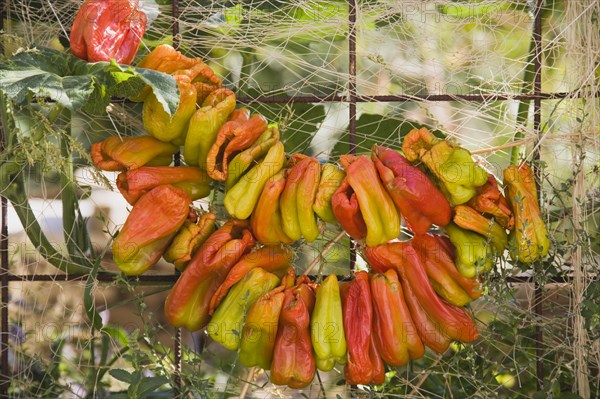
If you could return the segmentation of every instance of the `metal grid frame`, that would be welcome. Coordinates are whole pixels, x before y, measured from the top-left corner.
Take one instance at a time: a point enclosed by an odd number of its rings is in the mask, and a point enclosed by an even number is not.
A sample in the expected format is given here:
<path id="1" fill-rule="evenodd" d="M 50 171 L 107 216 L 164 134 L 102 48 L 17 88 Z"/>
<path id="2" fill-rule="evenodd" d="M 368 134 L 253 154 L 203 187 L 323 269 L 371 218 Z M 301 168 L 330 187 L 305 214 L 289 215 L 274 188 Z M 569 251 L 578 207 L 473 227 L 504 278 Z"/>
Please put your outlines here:
<path id="1" fill-rule="evenodd" d="M 384 102 L 436 101 L 441 102 L 461 100 L 475 102 L 513 100 L 534 100 L 533 128 L 538 138 L 541 133 L 541 101 L 546 100 L 580 97 L 578 93 L 563 92 L 559 93 L 542 93 L 542 23 L 541 12 L 544 0 L 535 0 L 533 31 L 534 51 L 534 77 L 533 92 L 525 94 L 477 94 L 457 95 L 447 94 L 425 95 L 388 95 L 366 96 L 357 93 L 356 82 L 356 30 L 357 0 L 347 0 L 349 9 L 348 27 L 349 27 L 348 45 L 349 57 L 349 96 L 332 95 L 320 96 L 262 96 L 237 98 L 240 103 L 306 103 L 343 102 L 349 104 L 349 131 L 350 153 L 356 152 L 356 125 L 357 121 L 356 108 L 357 103 Z M 0 325 L 0 398 L 7 398 L 11 379 L 8 361 L 9 342 L 8 303 L 8 291 L 10 282 L 79 281 L 85 279 L 87 275 L 58 275 L 38 274 L 24 275 L 10 274 L 9 268 L 8 249 L 9 245 L 7 211 L 7 198 L 1 197 L 0 264 Z M 535 329 L 536 363 L 537 387 L 541 388 L 544 379 L 543 358 L 544 354 L 542 329 L 538 323 Z M 175 376 L 174 394 L 176 398 L 181 396 L 181 330 L 177 329 L 174 342 Z M 135 278 L 140 284 L 173 283 L 179 278 L 177 274 L 171 275 L 143 275 Z M 172 0 L 173 36 L 173 44 L 176 49 L 179 43 L 179 0 Z M 538 317 L 542 317 L 543 285 L 535 281 L 535 299 L 534 312 Z M 509 277 L 505 280 L 509 283 L 530 283 L 536 280 L 532 277 Z M 111 282 L 115 279 L 112 275 L 99 273 L 98 278 L 99 282 Z M 550 281 L 561 283 L 570 282 L 569 277 L 557 277 Z M 351 246 L 350 267 L 354 267 L 356 253 Z M 0 11 L 0 30 L 3 29 L 5 10 L 3 7 Z M 532 158 L 539 160 L 540 154 L 537 146 Z M 0 139 L 3 139 L 3 131 L 0 129 Z M 3 140 L 0 140 L 0 150 L 2 150 Z M 180 163 L 177 156 L 175 162 Z"/>

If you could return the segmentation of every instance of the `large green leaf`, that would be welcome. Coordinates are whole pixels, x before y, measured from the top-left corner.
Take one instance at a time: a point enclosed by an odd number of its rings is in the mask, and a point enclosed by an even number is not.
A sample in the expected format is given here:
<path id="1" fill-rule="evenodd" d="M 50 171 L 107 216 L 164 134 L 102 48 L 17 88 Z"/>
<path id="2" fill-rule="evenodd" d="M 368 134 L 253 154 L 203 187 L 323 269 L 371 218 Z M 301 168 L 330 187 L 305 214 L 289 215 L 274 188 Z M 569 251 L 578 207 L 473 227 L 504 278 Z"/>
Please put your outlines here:
<path id="1" fill-rule="evenodd" d="M 149 85 L 167 113 L 174 114 L 179 105 L 179 92 L 175 79 L 170 75 L 147 69 L 124 66 L 111 62 L 89 63 L 64 52 L 46 48 L 35 48 L 18 53 L 0 65 L 0 88 L 19 106 L 31 101 L 33 97 L 50 98 L 71 111 L 83 109 L 99 114 L 103 114 L 112 97 L 127 97 L 136 96 L 145 85 Z"/>

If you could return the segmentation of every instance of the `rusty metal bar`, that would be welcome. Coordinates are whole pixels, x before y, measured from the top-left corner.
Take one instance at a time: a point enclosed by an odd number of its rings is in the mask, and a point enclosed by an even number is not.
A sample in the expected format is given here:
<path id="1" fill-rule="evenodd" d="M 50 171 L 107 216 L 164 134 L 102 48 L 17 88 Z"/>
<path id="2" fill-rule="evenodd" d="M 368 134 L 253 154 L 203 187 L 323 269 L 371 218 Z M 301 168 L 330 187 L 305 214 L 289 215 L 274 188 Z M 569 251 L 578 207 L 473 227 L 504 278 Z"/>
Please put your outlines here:
<path id="1" fill-rule="evenodd" d="M 541 137 L 541 100 L 540 95 L 542 92 L 542 31 L 543 27 L 542 20 L 542 9 L 544 0 L 536 0 L 535 5 L 533 37 L 535 54 L 534 61 L 534 104 L 533 128 L 539 141 Z M 541 324 L 543 316 L 543 285 L 536 281 L 535 286 L 535 301 L 534 310 L 537 320 L 535 330 L 536 365 L 537 388 L 539 392 L 543 388 L 544 374 L 544 367 L 543 358 L 544 354 L 543 345 L 543 329 Z M 538 166 L 536 170 L 538 184 L 538 198 L 541 198 L 541 189 L 542 177 L 541 168 Z M 535 161 L 540 161 L 540 154 L 538 146 L 535 146 L 533 157 Z"/>
<path id="2" fill-rule="evenodd" d="M 356 0 L 348 0 L 349 14 L 349 32 L 348 36 L 349 52 L 349 83 L 348 87 L 349 93 L 348 97 L 349 107 L 349 150 L 350 154 L 354 154 L 356 151 L 356 126 L 357 124 L 356 109 L 357 96 L 356 83 Z M 350 239 L 350 257 L 349 262 L 350 270 L 354 271 L 356 262 L 356 242 L 352 239 Z"/>
<path id="3" fill-rule="evenodd" d="M 547 93 L 539 92 L 535 94 L 458 94 L 454 95 L 448 94 L 426 94 L 404 95 L 376 95 L 372 96 L 362 95 L 355 93 L 352 101 L 352 94 L 349 96 L 332 95 L 316 96 L 309 95 L 297 96 L 279 96 L 261 95 L 254 97 L 240 97 L 235 100 L 243 104 L 257 103 L 269 104 L 278 103 L 311 103 L 334 102 L 364 103 L 375 102 L 407 102 L 412 101 L 416 102 L 425 101 L 439 102 L 454 101 L 486 102 L 491 101 L 520 100 L 550 100 L 557 99 L 590 97 L 589 93 L 586 94 L 579 91 L 577 92 L 567 92 Z M 600 97 L 600 92 L 591 93 L 591 97 Z"/>
<path id="4" fill-rule="evenodd" d="M 182 381 L 181 377 L 182 363 L 182 355 L 181 332 L 181 328 L 176 328 L 176 329 L 173 347 L 174 353 L 174 365 L 175 369 L 174 378 L 174 398 L 179 399 L 182 394 Z M 180 18 L 179 0 L 172 0 L 172 11 L 173 25 L 172 29 L 173 39 L 173 46 L 175 49 L 179 49 L 180 40 L 179 39 L 180 24 L 179 16 Z M 174 156 L 174 166 L 181 166 L 181 153 L 177 152 Z M 179 272 L 176 268 L 174 274 L 175 281 L 179 276 Z"/>
<path id="5" fill-rule="evenodd" d="M 9 335 L 10 331 L 8 323 L 8 316 L 9 293 L 8 289 L 9 282 L 8 278 L 9 268 L 8 246 L 9 242 L 8 231 L 8 202 L 5 197 L 0 196 L 1 217 L 0 238 L 0 322 L 1 326 L 0 335 L 0 398 L 8 397 L 8 392 L 10 385 L 10 370 L 8 362 L 9 342 Z M 4 30 L 5 9 L 8 5 L 8 2 L 3 2 L 0 6 L 0 30 Z M 4 126 L 0 125 L 0 152 L 4 150 Z M 0 40 L 0 54 L 4 54 L 4 42 Z"/>

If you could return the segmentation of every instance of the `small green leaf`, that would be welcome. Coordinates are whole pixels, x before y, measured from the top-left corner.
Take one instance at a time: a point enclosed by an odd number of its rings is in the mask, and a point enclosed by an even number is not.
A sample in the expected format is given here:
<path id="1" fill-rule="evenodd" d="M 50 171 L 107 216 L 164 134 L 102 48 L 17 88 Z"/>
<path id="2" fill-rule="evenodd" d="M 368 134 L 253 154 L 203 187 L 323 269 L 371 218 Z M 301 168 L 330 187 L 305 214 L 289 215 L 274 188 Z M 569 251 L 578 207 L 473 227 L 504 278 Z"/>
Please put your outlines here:
<path id="1" fill-rule="evenodd" d="M 109 374 L 116 379 L 123 382 L 131 384 L 132 380 L 132 374 L 125 370 L 121 369 L 113 369 L 109 371 Z"/>
<path id="2" fill-rule="evenodd" d="M 139 396 L 144 396 L 149 393 L 153 392 L 162 386 L 168 383 L 170 381 L 166 377 L 162 376 L 158 376 L 154 377 L 148 377 L 141 380 L 138 386 L 137 392 Z"/>

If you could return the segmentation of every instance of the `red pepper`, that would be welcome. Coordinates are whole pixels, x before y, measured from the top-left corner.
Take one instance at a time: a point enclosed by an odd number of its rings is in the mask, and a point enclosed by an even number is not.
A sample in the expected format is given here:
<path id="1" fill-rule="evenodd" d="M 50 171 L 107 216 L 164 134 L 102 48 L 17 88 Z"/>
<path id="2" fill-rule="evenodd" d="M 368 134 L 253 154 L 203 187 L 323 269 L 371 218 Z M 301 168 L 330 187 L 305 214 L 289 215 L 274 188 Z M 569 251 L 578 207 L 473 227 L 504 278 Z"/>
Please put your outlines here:
<path id="1" fill-rule="evenodd" d="M 477 189 L 477 194 L 466 204 L 477 211 L 493 217 L 502 227 L 512 231 L 514 224 L 514 217 L 506 199 L 499 189 L 498 184 L 494 175 L 488 173 L 488 179 L 486 183 Z"/>
<path id="2" fill-rule="evenodd" d="M 251 270 L 257 268 L 261 268 L 282 278 L 290 267 L 294 253 L 288 248 L 280 246 L 266 246 L 251 252 L 240 259 L 228 273 L 226 278 L 212 297 L 210 303 L 209 313 L 213 314 L 215 310 L 228 293 L 230 288 L 239 281 Z"/>
<path id="3" fill-rule="evenodd" d="M 418 253 L 422 260 L 431 284 L 437 293 L 443 298 L 452 304 L 458 306 L 463 306 L 475 299 L 481 296 L 482 292 L 481 284 L 477 278 L 468 278 L 460 274 L 453 260 L 454 254 L 448 250 L 448 245 L 452 245 L 446 237 L 427 234 L 415 236 L 411 242 L 413 247 Z"/>
<path id="4" fill-rule="evenodd" d="M 228 164 L 237 153 L 251 146 L 267 128 L 267 121 L 262 115 L 254 115 L 249 118 L 249 112 L 242 109 L 234 111 L 231 115 L 230 120 L 220 127 L 216 140 L 207 154 L 206 166 L 209 176 L 215 180 L 223 181 L 227 180 Z"/>
<path id="5" fill-rule="evenodd" d="M 206 197 L 210 192 L 210 180 L 204 171 L 198 168 L 190 167 L 166 167 L 143 167 L 120 173 L 117 178 L 117 187 L 129 204 L 133 205 L 140 197 L 153 188 L 159 185 L 166 184 L 170 184 L 183 190 L 194 200 Z"/>
<path id="6" fill-rule="evenodd" d="M 137 0 L 86 0 L 81 7 L 76 15 L 70 36 L 70 45 L 72 54 L 89 62 L 108 61 L 114 58 L 118 64 L 130 64 L 134 59 L 146 29 L 147 19 L 145 13 L 141 11 Z"/>
<path id="7" fill-rule="evenodd" d="M 309 385 L 313 379 L 316 369 L 316 363 L 313 353 L 310 335 L 310 317 L 315 301 L 314 291 L 308 284 L 302 281 L 293 288 L 286 289 L 283 304 L 280 315 L 271 369 L 271 382 L 278 385 L 286 385 L 291 388 L 303 388 Z"/>
<path id="8" fill-rule="evenodd" d="M 378 351 L 385 362 L 392 366 L 400 366 L 406 364 L 411 359 L 418 359 L 423 356 L 425 350 L 422 342 L 418 335 L 412 318 L 405 301 L 403 291 L 396 272 L 390 269 L 383 274 L 375 274 L 371 276 L 370 281 L 373 303 L 374 314 L 373 325 L 373 333 Z"/>
<path id="9" fill-rule="evenodd" d="M 123 272 L 128 275 L 139 275 L 158 262 L 172 240 L 188 217 L 191 200 L 187 194 L 182 190 L 169 185 L 161 185 L 148 192 L 133 208 L 121 230 L 113 242 L 112 246 L 114 261 Z"/>
<path id="10" fill-rule="evenodd" d="M 100 142 L 92 144 L 90 153 L 93 163 L 100 169 L 107 171 L 121 171 L 138 168 L 145 165 L 150 166 L 165 166 L 171 164 L 173 154 L 177 151 L 177 147 L 172 144 L 162 142 L 150 136 L 122 137 L 112 136 Z"/>
<path id="11" fill-rule="evenodd" d="M 425 267 L 419 255 L 409 242 L 392 242 L 374 247 L 368 247 L 365 252 L 370 264 L 377 264 L 379 268 L 396 270 L 403 281 L 410 285 L 420 304 L 432 322 L 438 326 L 440 330 L 452 339 L 464 342 L 472 342 L 479 336 L 474 322 L 464 309 L 444 302 L 436 293 L 429 281 Z"/>
<path id="12" fill-rule="evenodd" d="M 451 214 L 450 205 L 443 195 L 423 172 L 409 163 L 401 154 L 388 148 L 374 145 L 372 151 L 372 158 L 386 189 L 400 213 L 404 217 L 409 229 L 418 234 L 422 234 L 428 231 L 431 225 L 445 226 L 450 222 Z"/>
<path id="13" fill-rule="evenodd" d="M 377 350 L 372 332 L 373 310 L 368 274 L 362 270 L 355 274 L 354 280 L 341 286 L 340 291 L 342 299 L 344 327 L 347 345 L 347 361 L 344 371 L 346 382 L 350 384 L 382 384 L 385 378 L 383 362 Z"/>
<path id="14" fill-rule="evenodd" d="M 190 331 L 197 331 L 206 325 L 209 319 L 209 306 L 211 298 L 225 279 L 227 274 L 231 268 L 254 244 L 254 239 L 249 231 L 247 221 L 230 220 L 209 237 L 194 256 L 171 290 L 166 300 L 165 307 L 165 314 L 170 324 L 176 327 L 184 327 Z"/>
<path id="15" fill-rule="evenodd" d="M 335 217 L 342 227 L 350 236 L 356 240 L 361 240 L 365 238 L 367 234 L 367 227 L 360 208 L 356 194 L 348 182 L 347 178 L 344 178 L 341 185 L 335 192 L 331 200 L 332 208 Z"/>

